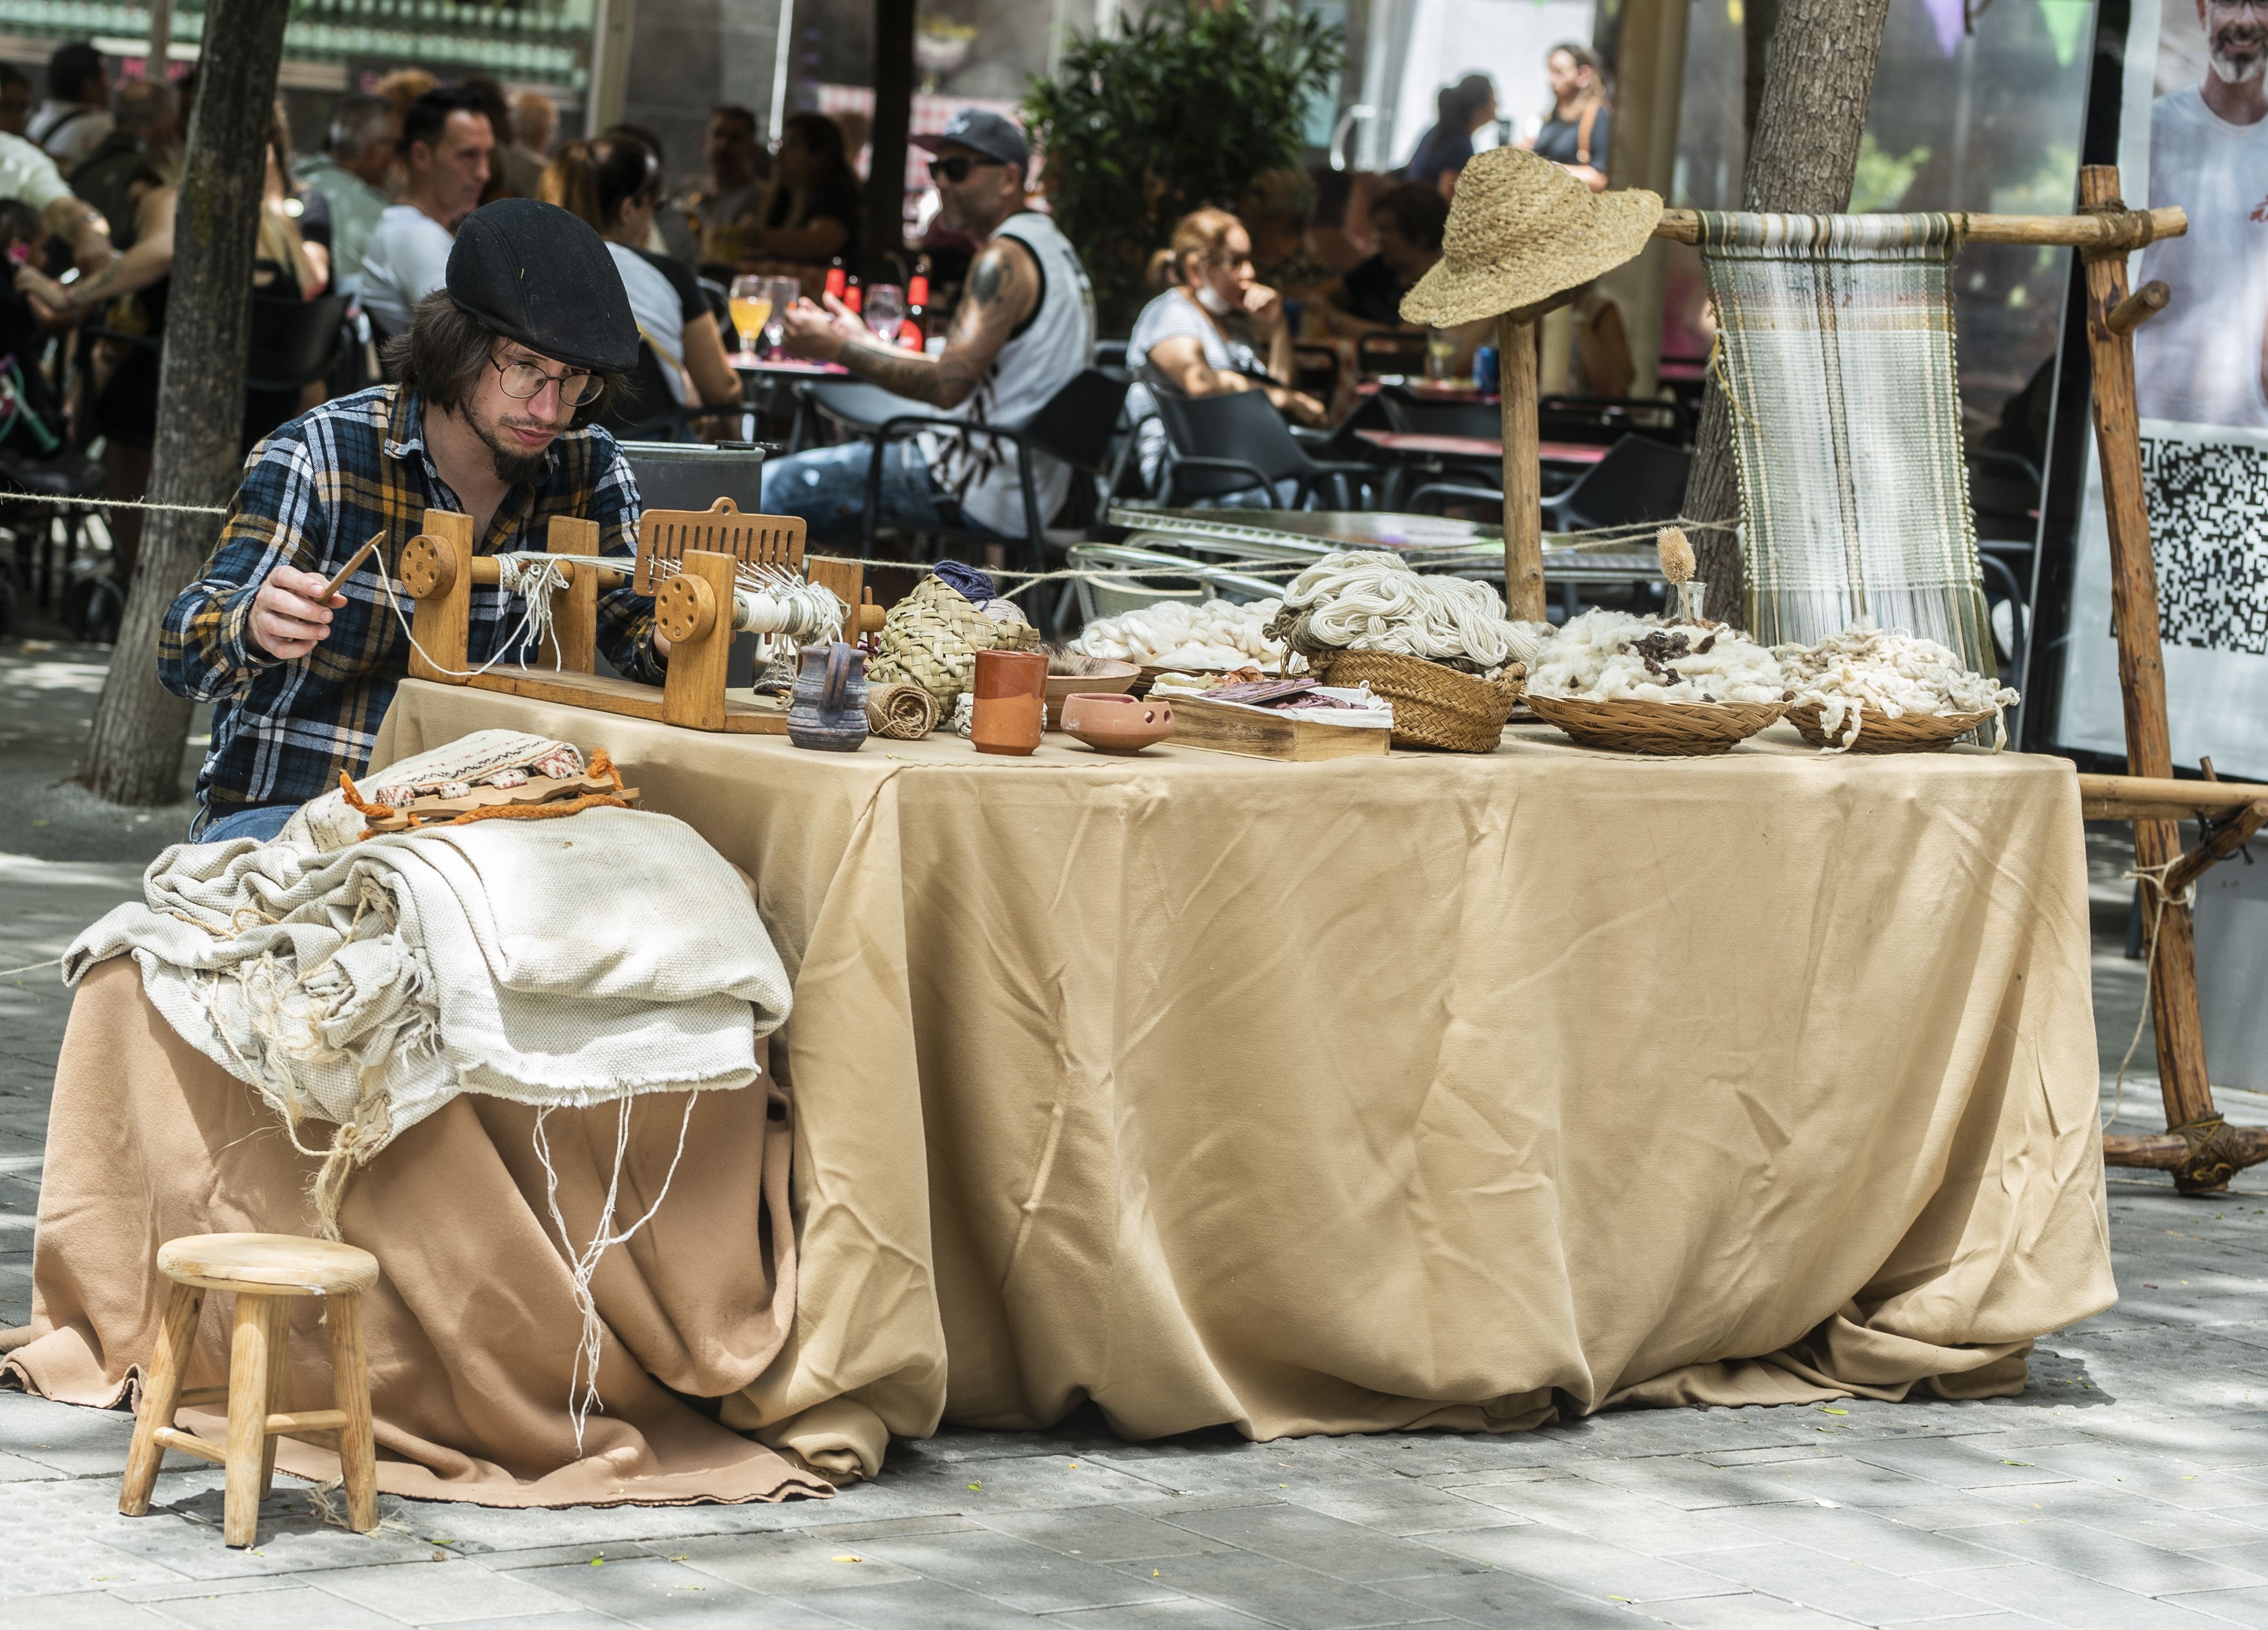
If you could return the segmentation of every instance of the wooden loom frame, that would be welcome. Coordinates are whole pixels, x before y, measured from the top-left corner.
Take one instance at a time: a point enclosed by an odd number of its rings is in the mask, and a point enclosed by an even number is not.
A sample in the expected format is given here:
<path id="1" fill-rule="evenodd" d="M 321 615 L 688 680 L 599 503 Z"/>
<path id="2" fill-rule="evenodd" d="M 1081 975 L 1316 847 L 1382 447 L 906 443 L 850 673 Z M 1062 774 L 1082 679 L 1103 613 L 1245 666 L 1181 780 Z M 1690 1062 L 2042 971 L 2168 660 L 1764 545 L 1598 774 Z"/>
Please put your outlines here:
<path id="1" fill-rule="evenodd" d="M 2123 204 L 2117 166 L 2087 166 L 2080 170 L 2080 214 L 2068 217 L 1963 216 L 1967 241 L 2074 247 L 2084 257 L 2095 417 L 2113 570 L 2113 607 L 2131 775 L 2080 777 L 2084 818 L 2132 821 L 2143 908 L 2157 926 L 2151 947 L 2150 1001 L 2168 1132 L 2103 1137 L 2107 1164 L 2169 1169 L 2183 1194 L 2219 1191 L 2238 1169 L 2268 1161 L 2268 1132 L 2228 1127 L 2215 1110 L 2205 1054 L 2191 909 L 2182 897 L 2204 871 L 2237 852 L 2268 820 L 2268 787 L 2219 785 L 2206 760 L 2204 782 L 2173 779 L 2154 569 L 2142 486 L 2132 352 L 2132 332 L 2169 302 L 2169 291 L 2157 282 L 2129 294 L 2125 256 L 2152 240 L 2186 233 L 2186 214 L 2177 207 L 2132 212 Z M 1574 296 L 1572 290 L 1498 316 L 1506 598 L 1510 616 L 1534 622 L 1544 618 L 1536 354 L 1538 320 Z M 1700 240 L 1697 212 L 1665 209 L 1653 236 L 1690 244 Z M 2183 854 L 2177 822 L 2195 818 L 2203 834 L 2198 848 Z"/>
<path id="2" fill-rule="evenodd" d="M 412 677 L 713 732 L 784 735 L 787 726 L 784 704 L 726 696 L 736 570 L 743 563 L 804 572 L 850 607 L 845 632 L 850 638 L 880 628 L 883 611 L 871 601 L 859 563 L 806 559 L 806 522 L 799 518 L 740 513 L 731 498 L 720 498 L 707 511 L 646 510 L 641 517 L 636 558 L 617 571 L 563 564 L 566 583 L 552 596 L 554 645 L 519 665 L 468 675 L 471 589 L 499 581 L 498 560 L 475 553 L 471 518 L 451 511 L 427 510 L 422 531 L 401 546 L 397 572 L 416 605 L 409 671 Z M 661 689 L 595 673 L 597 595 L 625 582 L 656 599 L 656 623 L 673 644 Z M 546 549 L 552 554 L 597 556 L 602 547 L 597 522 L 563 515 L 550 520 Z M 656 562 L 676 562 L 678 571 L 666 576 L 656 572 Z"/>

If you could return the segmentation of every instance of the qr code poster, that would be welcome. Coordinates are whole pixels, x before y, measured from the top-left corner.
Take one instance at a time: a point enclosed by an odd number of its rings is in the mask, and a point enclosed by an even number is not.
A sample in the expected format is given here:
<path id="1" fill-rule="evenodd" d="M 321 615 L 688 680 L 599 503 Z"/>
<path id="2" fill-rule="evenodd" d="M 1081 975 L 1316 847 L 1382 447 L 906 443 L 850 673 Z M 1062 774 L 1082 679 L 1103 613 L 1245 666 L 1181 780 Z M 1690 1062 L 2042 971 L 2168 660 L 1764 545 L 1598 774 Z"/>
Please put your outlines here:
<path id="1" fill-rule="evenodd" d="M 2192 765 L 2209 754 L 2219 769 L 2244 776 L 2268 777 L 2268 433 L 2145 419 L 2140 443 L 2160 606 L 2161 637 L 2175 761 Z M 2125 751 L 2124 716 L 2111 616 L 2110 556 L 2097 471 L 2090 447 L 2088 490 L 2082 524 L 2058 737 L 2063 745 L 2119 755 Z"/>
<path id="2" fill-rule="evenodd" d="M 2129 261 L 2130 282 L 2165 281 L 2172 302 L 2135 333 L 2134 356 L 2146 497 L 2157 576 L 2169 718 L 2176 763 L 2191 765 L 2208 754 L 2220 771 L 2268 778 L 2268 33 L 2257 8 L 2171 0 L 2132 0 L 2124 61 L 2118 158 L 2126 202 L 2136 207 L 2181 206 L 2189 221 L 2185 234 L 2156 241 Z M 2099 476 L 2091 434 L 2058 741 L 2120 756 L 2126 749 L 2116 646 L 2110 630 L 2110 570 Z"/>

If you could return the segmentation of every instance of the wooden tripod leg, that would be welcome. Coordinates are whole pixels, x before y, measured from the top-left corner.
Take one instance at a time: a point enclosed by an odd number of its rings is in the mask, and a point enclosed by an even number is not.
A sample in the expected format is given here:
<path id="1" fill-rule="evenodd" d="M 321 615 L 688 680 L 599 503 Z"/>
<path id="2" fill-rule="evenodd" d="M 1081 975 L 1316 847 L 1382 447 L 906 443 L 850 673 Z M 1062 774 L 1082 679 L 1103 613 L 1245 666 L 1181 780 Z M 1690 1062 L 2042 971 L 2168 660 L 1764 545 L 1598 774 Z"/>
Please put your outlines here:
<path id="1" fill-rule="evenodd" d="M 152 1361 L 144 1385 L 122 1486 L 119 1509 L 123 1516 L 146 1516 L 165 1451 L 156 1435 L 172 1425 L 180 1396 L 182 1377 L 195 1347 L 203 1295 L 202 1287 L 177 1283 L 173 1286 Z"/>
<path id="2" fill-rule="evenodd" d="M 268 1441 L 265 1428 L 269 1405 L 272 1368 L 282 1363 L 288 1324 L 287 1298 L 239 1292 L 237 1296 L 232 1342 L 225 1470 L 224 1538 L 228 1546 L 242 1549 L 254 1543 Z"/>
<path id="3" fill-rule="evenodd" d="M 2089 253 L 2086 262 L 2087 314 L 2098 450 L 2112 568 L 2112 595 L 2130 775 L 2170 778 L 2172 762 L 2160 632 L 2160 612 L 2141 468 L 2131 330 L 2139 320 L 2128 302 L 2124 251 Z M 2190 909 L 2165 897 L 2161 870 L 2179 859 L 2179 829 L 2171 820 L 2137 820 L 2133 830 L 2146 928 L 2154 920 L 2158 930 L 2149 973 L 2152 1017 L 2168 1128 L 2191 1139 L 2192 1157 L 2174 1171 L 2177 1187 L 2186 1194 L 2224 1189 L 2237 1163 L 2213 1099 L 2204 1048 Z M 2099 211 L 2121 209 L 2117 166 L 2087 166 L 2080 171 L 2081 209 Z"/>
<path id="4" fill-rule="evenodd" d="M 1538 623 L 1547 616 L 1542 547 L 1536 315 L 1506 312 L 1498 321 L 1506 601 L 1510 619 Z"/>
<path id="5" fill-rule="evenodd" d="M 361 1293 L 335 1293 L 328 1301 L 327 1319 L 331 1350 L 335 1406 L 347 1420 L 337 1431 L 337 1445 L 350 1529 L 362 1534 L 374 1531 L 378 1524 L 375 1482 L 372 1412 L 360 1315 Z"/>

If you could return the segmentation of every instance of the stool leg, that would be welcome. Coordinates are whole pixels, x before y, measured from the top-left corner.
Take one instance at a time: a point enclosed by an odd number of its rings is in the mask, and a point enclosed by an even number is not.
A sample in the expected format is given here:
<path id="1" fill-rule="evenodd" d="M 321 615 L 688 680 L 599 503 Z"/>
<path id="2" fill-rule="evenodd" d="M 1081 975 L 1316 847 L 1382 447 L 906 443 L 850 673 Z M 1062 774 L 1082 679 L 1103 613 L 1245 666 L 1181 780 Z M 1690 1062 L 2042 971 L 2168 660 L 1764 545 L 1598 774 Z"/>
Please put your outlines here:
<path id="1" fill-rule="evenodd" d="M 181 1390 L 181 1378 L 195 1345 L 203 1294 L 202 1287 L 176 1283 L 173 1286 L 149 1375 L 145 1377 L 142 1398 L 121 1490 L 120 1512 L 128 1516 L 146 1515 L 164 1452 L 156 1437 L 157 1431 L 172 1424 Z"/>
<path id="2" fill-rule="evenodd" d="M 240 1291 L 237 1296 L 231 1354 L 225 1458 L 225 1540 L 230 1547 L 251 1546 L 256 1537 L 271 1366 L 281 1362 L 285 1328 L 286 1299 Z"/>
<path id="3" fill-rule="evenodd" d="M 350 1525 L 356 1532 L 371 1533 L 378 1527 L 372 1408 L 360 1317 L 360 1294 L 350 1292 L 330 1296 L 327 1314 L 334 1375 L 335 1406 L 348 1420 L 336 1435 Z"/>
<path id="4" fill-rule="evenodd" d="M 285 1384 L 289 1366 L 289 1318 L 291 1304 L 285 1298 L 273 1298 L 277 1314 L 276 1339 L 269 1358 L 266 1408 L 269 1413 L 280 1412 L 284 1409 Z M 273 1435 L 263 1435 L 259 1496 L 263 1501 L 272 1494 L 275 1464 L 280 1439 Z"/>

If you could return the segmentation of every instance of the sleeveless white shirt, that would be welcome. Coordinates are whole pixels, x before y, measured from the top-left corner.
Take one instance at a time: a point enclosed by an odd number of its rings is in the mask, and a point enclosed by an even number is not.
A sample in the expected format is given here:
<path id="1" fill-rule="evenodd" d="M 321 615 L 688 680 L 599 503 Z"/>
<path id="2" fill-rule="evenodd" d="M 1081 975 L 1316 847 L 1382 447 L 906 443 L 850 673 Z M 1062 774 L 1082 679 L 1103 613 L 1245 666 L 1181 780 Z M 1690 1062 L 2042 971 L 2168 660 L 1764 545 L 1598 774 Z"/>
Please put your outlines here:
<path id="1" fill-rule="evenodd" d="M 1094 299 L 1084 265 L 1050 218 L 1035 211 L 1011 217 L 993 235 L 1015 239 L 1033 254 L 1042 278 L 1041 301 L 1020 329 L 1004 344 L 986 378 L 951 417 L 1014 428 L 1026 424 L 1058 391 L 1091 362 L 1095 329 Z M 932 473 L 941 490 L 957 499 L 964 519 L 1003 534 L 1021 535 L 1025 523 L 1014 445 L 982 436 L 968 437 L 937 431 L 922 439 Z M 1051 520 L 1067 495 L 1072 471 L 1060 461 L 1041 453 L 1034 459 L 1035 488 L 1043 524 Z"/>

